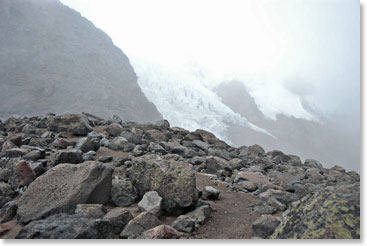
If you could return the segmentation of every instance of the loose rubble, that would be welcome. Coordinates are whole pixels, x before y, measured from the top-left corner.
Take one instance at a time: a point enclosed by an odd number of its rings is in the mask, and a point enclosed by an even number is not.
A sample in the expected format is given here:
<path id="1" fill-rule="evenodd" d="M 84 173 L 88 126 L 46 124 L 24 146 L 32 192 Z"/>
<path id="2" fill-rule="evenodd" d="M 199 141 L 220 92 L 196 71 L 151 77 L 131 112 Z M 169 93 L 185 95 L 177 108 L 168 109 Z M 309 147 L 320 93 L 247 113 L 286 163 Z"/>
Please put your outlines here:
<path id="1" fill-rule="evenodd" d="M 308 159 L 303 163 L 299 157 L 276 150 L 267 152 L 259 145 L 234 147 L 228 145 L 211 133 L 203 130 L 189 131 L 176 127 L 171 127 L 168 121 L 162 120 L 154 124 L 146 123 L 124 122 L 116 116 L 107 121 L 86 113 L 82 114 L 48 115 L 19 118 L 12 118 L 0 123 L 0 222 L 5 236 L 9 231 L 8 223 L 15 220 L 17 225 L 21 228 L 17 238 L 134 238 L 157 239 L 192 238 L 202 232 L 201 227 L 206 227 L 217 213 L 226 214 L 216 210 L 216 204 L 226 200 L 227 194 L 246 193 L 257 202 L 247 207 L 235 201 L 230 209 L 244 209 L 255 216 L 247 228 L 252 231 L 252 238 L 360 238 L 360 175 L 353 171 L 348 172 L 339 165 L 329 169 L 316 160 Z M 196 178 L 205 174 L 210 181 L 199 189 Z"/>

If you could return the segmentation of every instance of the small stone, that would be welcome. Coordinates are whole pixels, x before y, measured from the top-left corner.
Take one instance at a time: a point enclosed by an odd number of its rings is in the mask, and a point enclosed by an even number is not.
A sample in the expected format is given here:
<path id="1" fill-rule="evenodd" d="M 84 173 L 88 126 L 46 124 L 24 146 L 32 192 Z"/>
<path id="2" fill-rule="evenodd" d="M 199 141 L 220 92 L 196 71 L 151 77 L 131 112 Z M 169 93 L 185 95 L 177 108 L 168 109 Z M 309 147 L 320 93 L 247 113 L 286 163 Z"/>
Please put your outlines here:
<path id="1" fill-rule="evenodd" d="M 217 200 L 219 199 L 220 191 L 210 186 L 206 186 L 203 191 L 202 195 L 202 199 L 207 200 Z"/>
<path id="2" fill-rule="evenodd" d="M 172 224 L 172 225 L 176 230 L 187 233 L 191 233 L 194 232 L 195 228 L 196 220 L 193 218 L 186 215 L 182 215 L 178 217 L 177 218 Z"/>
<path id="3" fill-rule="evenodd" d="M 158 215 L 160 214 L 162 199 L 156 191 L 152 191 L 145 193 L 145 194 L 142 199 L 138 204 L 139 209 L 140 209 L 144 212 L 149 212 L 153 214 Z"/>
<path id="4" fill-rule="evenodd" d="M 143 212 L 133 219 L 129 221 L 129 222 L 120 235 L 121 238 L 127 238 L 131 239 L 136 238 L 145 231 L 155 227 L 163 223 L 154 215 L 150 213 L 144 212 Z"/>
<path id="5" fill-rule="evenodd" d="M 133 219 L 133 217 L 129 210 L 125 209 L 127 208 L 122 208 L 118 207 L 111 210 L 103 217 L 103 221 L 105 221 L 109 223 L 113 226 L 114 233 L 117 234 L 121 233 L 125 226 L 127 225 L 129 221 Z"/>
<path id="6" fill-rule="evenodd" d="M 160 225 L 144 232 L 143 233 L 141 238 L 144 239 L 179 239 L 182 235 L 182 234 L 172 227 L 168 225 Z"/>
<path id="7" fill-rule="evenodd" d="M 253 234 L 254 237 L 264 238 L 264 239 L 269 237 L 274 231 L 275 229 L 280 223 L 279 219 L 275 218 L 277 217 L 266 215 L 268 216 L 263 216 L 258 219 L 252 224 Z"/>

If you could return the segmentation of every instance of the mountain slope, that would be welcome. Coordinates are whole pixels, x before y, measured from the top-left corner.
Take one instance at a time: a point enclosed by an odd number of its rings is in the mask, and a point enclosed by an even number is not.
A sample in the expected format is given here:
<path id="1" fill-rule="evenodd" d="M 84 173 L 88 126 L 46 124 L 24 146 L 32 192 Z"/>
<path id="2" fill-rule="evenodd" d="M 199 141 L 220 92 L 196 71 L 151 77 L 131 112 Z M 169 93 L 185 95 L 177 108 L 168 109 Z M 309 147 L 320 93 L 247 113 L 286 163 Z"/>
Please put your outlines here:
<path id="1" fill-rule="evenodd" d="M 223 102 L 235 112 L 247 118 L 248 120 L 272 133 L 276 138 L 270 138 L 266 136 L 253 135 L 248 129 L 237 125 L 230 127 L 227 132 L 229 139 L 236 145 L 250 145 L 257 143 L 263 146 L 266 150 L 280 149 L 290 154 L 297 154 L 304 158 L 313 158 L 319 160 L 326 166 L 330 167 L 336 165 L 340 165 L 346 168 L 359 171 L 360 167 L 359 135 L 354 134 L 352 130 L 340 125 L 341 119 L 336 116 L 326 119 L 322 119 L 322 122 L 316 122 L 282 115 L 278 115 L 276 120 L 269 119 L 264 116 L 257 106 L 254 100 L 248 92 L 244 84 L 238 81 L 231 82 L 222 84 L 216 88 L 216 92 Z"/>
<path id="2" fill-rule="evenodd" d="M 112 40 L 104 33 L 77 12 L 63 5 L 57 0 L 1 0 L 0 5 L 0 116 L 5 118 L 14 114 L 19 115 L 31 115 L 52 112 L 60 113 L 67 112 L 79 112 L 84 111 L 96 114 L 106 118 L 114 114 L 121 116 L 124 120 L 145 121 L 156 121 L 162 117 L 153 104 L 147 100 L 138 85 L 136 75 L 128 59 L 119 48 L 113 45 Z"/>

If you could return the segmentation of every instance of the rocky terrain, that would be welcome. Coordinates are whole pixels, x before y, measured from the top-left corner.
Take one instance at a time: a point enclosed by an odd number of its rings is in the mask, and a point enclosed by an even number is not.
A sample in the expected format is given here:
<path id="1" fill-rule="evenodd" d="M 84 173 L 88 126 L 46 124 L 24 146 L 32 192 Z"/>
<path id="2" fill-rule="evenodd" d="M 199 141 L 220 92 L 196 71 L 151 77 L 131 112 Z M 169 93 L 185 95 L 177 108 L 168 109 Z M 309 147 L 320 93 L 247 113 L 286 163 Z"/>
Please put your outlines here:
<path id="1" fill-rule="evenodd" d="M 138 85 L 135 72 L 127 56 L 118 48 L 114 45 L 110 37 L 77 12 L 55 0 L 0 0 L 0 88 L 0 118 L 7 118 L 16 115 L 22 116 L 40 114 L 45 114 L 49 112 L 64 113 L 69 113 L 86 111 L 107 118 L 113 115 L 118 115 L 126 121 L 136 121 L 141 122 L 156 121 L 163 118 L 154 105 L 148 101 Z"/>
<path id="2" fill-rule="evenodd" d="M 117 117 L 107 121 L 89 114 L 66 114 L 60 115 L 48 114 L 43 116 L 12 118 L 0 123 L 0 224 L 0 234 L 2 238 L 69 238 L 148 239 L 203 238 L 360 238 L 360 175 L 353 171 L 347 172 L 339 165 L 327 170 L 319 161 L 307 159 L 303 164 L 299 157 L 276 150 L 266 153 L 260 145 L 231 147 L 211 133 L 200 129 L 192 132 L 176 127 L 170 127 L 169 121 L 161 120 L 155 123 L 124 122 Z"/>

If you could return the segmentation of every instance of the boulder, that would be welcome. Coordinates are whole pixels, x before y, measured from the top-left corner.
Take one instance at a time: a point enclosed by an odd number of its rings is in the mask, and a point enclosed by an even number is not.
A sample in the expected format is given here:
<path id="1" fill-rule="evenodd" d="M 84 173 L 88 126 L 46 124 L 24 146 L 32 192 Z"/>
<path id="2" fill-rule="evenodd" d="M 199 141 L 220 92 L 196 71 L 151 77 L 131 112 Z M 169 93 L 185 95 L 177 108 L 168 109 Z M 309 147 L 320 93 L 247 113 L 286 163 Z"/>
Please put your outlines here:
<path id="1" fill-rule="evenodd" d="M 0 207 L 1 207 L 8 202 L 12 200 L 12 199 L 15 194 L 12 188 L 8 183 L 0 182 Z"/>
<path id="2" fill-rule="evenodd" d="M 194 219 L 197 226 L 198 225 L 202 225 L 206 223 L 206 222 L 209 218 L 211 214 L 211 207 L 208 205 L 204 205 L 199 207 L 198 207 L 193 211 L 189 213 L 186 214 L 186 216 L 187 216 Z"/>
<path id="3" fill-rule="evenodd" d="M 23 159 L 31 161 L 37 161 L 39 159 L 45 158 L 44 157 L 41 152 L 42 151 L 37 150 L 33 150 L 31 151 L 25 155 L 24 154 Z"/>
<path id="4" fill-rule="evenodd" d="M 75 214 L 71 215 L 69 214 L 61 213 L 56 215 L 48 217 L 49 218 L 34 221 L 23 227 L 22 229 L 16 237 L 18 239 L 92 239 L 113 238 L 111 227 L 111 226 L 107 224 L 100 220 L 95 220 L 87 218 L 81 214 Z"/>
<path id="5" fill-rule="evenodd" d="M 15 189 L 20 187 L 27 186 L 36 179 L 36 175 L 30 166 L 26 161 L 22 160 L 17 163 L 13 169 L 12 175 L 11 176 L 9 180 L 9 182 L 12 186 Z"/>
<path id="6" fill-rule="evenodd" d="M 96 155 L 98 154 L 94 151 L 89 151 L 85 154 L 84 154 L 83 158 L 83 162 L 88 161 L 95 161 L 96 159 Z"/>
<path id="7" fill-rule="evenodd" d="M 147 192 L 154 190 L 163 198 L 162 203 L 162 208 L 169 212 L 178 212 L 178 210 L 192 206 L 198 201 L 198 192 L 196 188 L 196 180 L 194 172 L 192 170 L 192 165 L 186 163 L 178 162 L 172 159 L 161 161 L 150 159 L 145 160 L 141 159 L 135 162 L 129 171 L 129 177 L 137 191 L 139 196 L 142 197 Z"/>
<path id="8" fill-rule="evenodd" d="M 11 175 L 11 171 L 9 169 L 5 168 L 0 168 L 0 182 L 8 182 L 9 178 Z"/>
<path id="9" fill-rule="evenodd" d="M 274 239 L 278 238 L 281 239 L 289 238 L 302 239 L 360 239 L 360 187 L 358 182 L 354 184 L 346 185 L 341 184 L 336 186 L 332 186 L 316 191 L 312 195 L 308 195 L 301 199 L 300 202 L 290 209 L 289 213 L 283 214 L 282 222 L 271 236 Z"/>
<path id="10" fill-rule="evenodd" d="M 246 172 L 237 172 L 239 173 L 235 176 L 234 183 L 239 182 L 242 180 L 249 181 L 261 187 L 269 183 L 269 178 L 261 173 L 257 172 L 250 172 L 244 171 Z"/>
<path id="11" fill-rule="evenodd" d="M 145 193 L 142 199 L 138 204 L 139 209 L 143 211 L 144 212 L 148 212 L 153 214 L 159 216 L 161 209 L 162 198 L 159 195 L 156 191 L 152 191 Z"/>
<path id="12" fill-rule="evenodd" d="M 122 132 L 123 131 L 123 127 L 118 123 L 113 123 L 109 125 L 104 128 L 104 130 L 108 135 L 110 137 L 115 137 L 119 136 Z"/>
<path id="13" fill-rule="evenodd" d="M 182 215 L 178 217 L 177 218 L 172 224 L 173 227 L 180 232 L 191 233 L 195 231 L 195 228 L 196 220 L 192 217 L 186 215 Z"/>
<path id="14" fill-rule="evenodd" d="M 136 238 L 145 231 L 155 227 L 163 223 L 154 215 L 150 213 L 144 212 L 143 212 L 133 219 L 128 222 L 128 223 L 120 235 L 121 238 L 127 238 L 131 239 Z"/>
<path id="15" fill-rule="evenodd" d="M 112 181 L 112 170 L 100 163 L 92 162 L 86 162 L 82 164 L 61 164 L 51 169 L 34 181 L 25 192 L 18 201 L 18 210 L 17 214 L 21 223 L 26 223 L 30 221 L 46 217 L 50 215 L 63 212 L 70 213 L 74 212 L 77 204 L 83 204 L 87 203 L 96 204 L 104 204 L 108 202 Z"/>
<path id="16" fill-rule="evenodd" d="M 158 226 L 153 228 L 146 231 L 142 233 L 142 239 L 179 239 L 182 235 L 182 234 L 172 227 L 168 225 L 160 225 Z"/>
<path id="17" fill-rule="evenodd" d="M 72 149 L 73 150 L 62 150 L 57 153 L 54 163 L 54 166 L 59 165 L 57 164 L 64 163 L 77 164 L 82 162 L 83 160 L 82 152 L 80 150 L 76 150 Z"/>
<path id="18" fill-rule="evenodd" d="M 125 209 L 127 208 L 122 208 L 118 207 L 111 210 L 103 217 L 103 221 L 105 221 L 111 224 L 113 228 L 113 232 L 116 234 L 120 234 L 129 221 L 133 219 L 133 217 L 129 210 Z"/>
<path id="19" fill-rule="evenodd" d="M 155 124 L 159 130 L 165 130 L 169 129 L 170 125 L 170 123 L 166 120 L 162 119 L 162 120 L 157 121 Z"/>
<path id="20" fill-rule="evenodd" d="M 219 199 L 220 191 L 210 186 L 206 186 L 203 191 L 202 194 L 202 199 L 205 200 L 217 200 Z"/>
<path id="21" fill-rule="evenodd" d="M 103 205 L 101 204 L 79 204 L 76 206 L 75 213 L 76 214 L 81 214 L 85 216 L 86 218 L 95 219 L 103 218 L 105 214 L 105 210 Z"/>
<path id="22" fill-rule="evenodd" d="M 208 151 L 209 147 L 209 144 L 206 143 L 202 141 L 198 140 L 195 140 L 191 143 L 193 143 L 193 145 L 205 151 Z"/>
<path id="23" fill-rule="evenodd" d="M 0 210 L 0 223 L 5 223 L 11 220 L 16 214 L 16 212 L 18 207 L 16 202 L 15 201 L 11 201 L 2 206 L 2 207 Z"/>
<path id="24" fill-rule="evenodd" d="M 129 143 L 127 139 L 123 137 L 115 137 L 114 139 L 110 141 L 110 143 L 108 147 L 113 150 L 117 151 L 121 151 L 128 152 L 133 150 L 135 146 L 134 144 L 130 143 Z"/>
<path id="25" fill-rule="evenodd" d="M 111 195 L 111 201 L 117 206 L 123 207 L 127 207 L 136 202 L 138 198 L 138 195 L 135 188 L 132 184 L 128 179 L 116 178 L 114 178 L 112 182 Z"/>
<path id="26" fill-rule="evenodd" d="M 98 151 L 99 147 L 100 147 L 99 143 L 100 139 L 96 138 L 86 137 L 82 138 L 76 143 L 76 144 L 75 148 L 82 151 L 84 153 L 86 153 L 90 151 Z"/>
<path id="27" fill-rule="evenodd" d="M 66 149 L 67 147 L 73 145 L 70 142 L 65 139 L 61 138 L 59 138 L 55 139 L 52 143 L 51 146 L 57 149 Z"/>
<path id="28" fill-rule="evenodd" d="M 61 115 L 53 117 L 52 117 L 48 125 L 50 131 L 58 133 L 61 132 L 67 132 L 72 134 L 76 136 L 85 136 L 90 132 L 92 131 L 92 127 L 89 125 L 87 117 L 83 115 L 77 114 L 63 114 L 65 115 Z"/>
<path id="29" fill-rule="evenodd" d="M 148 147 L 148 151 L 153 153 L 158 154 L 164 155 L 167 154 L 167 151 L 160 145 L 156 143 L 152 142 L 151 141 Z"/>
<path id="30" fill-rule="evenodd" d="M 275 229 L 280 223 L 279 219 L 273 216 L 268 215 L 262 216 L 252 223 L 253 237 L 257 237 L 265 239 L 269 237 L 274 231 Z"/>

